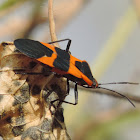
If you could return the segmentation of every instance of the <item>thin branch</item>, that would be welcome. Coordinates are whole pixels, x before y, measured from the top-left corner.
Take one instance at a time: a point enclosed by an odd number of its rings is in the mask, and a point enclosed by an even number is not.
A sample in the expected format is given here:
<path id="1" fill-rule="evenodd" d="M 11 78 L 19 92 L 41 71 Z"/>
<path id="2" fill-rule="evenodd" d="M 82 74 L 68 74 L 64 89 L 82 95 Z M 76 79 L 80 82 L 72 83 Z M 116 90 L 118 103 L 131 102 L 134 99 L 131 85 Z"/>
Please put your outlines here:
<path id="1" fill-rule="evenodd" d="M 55 25 L 53 13 L 53 0 L 49 0 L 48 3 L 49 8 L 48 11 L 49 21 L 50 33 L 51 37 L 51 41 L 57 41 L 58 40 L 56 34 L 55 29 Z M 59 44 L 58 43 L 54 43 L 55 46 L 59 47 Z"/>

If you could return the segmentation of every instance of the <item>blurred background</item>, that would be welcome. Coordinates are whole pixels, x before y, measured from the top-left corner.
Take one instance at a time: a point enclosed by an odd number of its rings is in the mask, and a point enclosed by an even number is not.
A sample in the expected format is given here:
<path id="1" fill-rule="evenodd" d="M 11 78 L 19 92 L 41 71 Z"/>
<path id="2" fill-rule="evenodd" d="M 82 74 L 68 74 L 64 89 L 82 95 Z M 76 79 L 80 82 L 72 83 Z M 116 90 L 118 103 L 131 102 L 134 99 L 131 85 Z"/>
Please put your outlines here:
<path id="1" fill-rule="evenodd" d="M 140 4 L 139 0 L 104 0 L 106 1 L 98 0 L 54 0 L 54 15 L 56 27 L 56 31 L 58 39 L 63 39 L 68 38 L 72 39 L 72 44 L 70 50 L 73 56 L 75 56 L 80 59 L 88 61 L 91 67 L 94 76 L 99 83 L 126 81 L 135 82 L 140 82 L 140 26 L 139 22 L 140 10 Z M 117 98 L 109 96 L 104 92 L 90 91 L 84 90 L 79 87 L 79 101 L 78 105 L 74 106 L 66 104 L 63 104 L 65 121 L 69 135 L 74 140 L 140 140 L 140 106 L 138 102 L 140 101 L 140 86 L 132 85 L 104 85 L 103 87 L 115 90 L 135 100 L 136 109 L 127 101 L 121 98 Z M 42 42 L 47 42 L 51 41 L 49 32 L 48 13 L 48 0 L 0 0 L 0 42 L 7 41 L 12 41 L 18 38 L 28 38 L 41 41 Z M 65 99 L 74 103 L 73 89 L 71 87 L 71 94 Z M 60 43 L 61 48 L 65 50 L 66 43 Z"/>

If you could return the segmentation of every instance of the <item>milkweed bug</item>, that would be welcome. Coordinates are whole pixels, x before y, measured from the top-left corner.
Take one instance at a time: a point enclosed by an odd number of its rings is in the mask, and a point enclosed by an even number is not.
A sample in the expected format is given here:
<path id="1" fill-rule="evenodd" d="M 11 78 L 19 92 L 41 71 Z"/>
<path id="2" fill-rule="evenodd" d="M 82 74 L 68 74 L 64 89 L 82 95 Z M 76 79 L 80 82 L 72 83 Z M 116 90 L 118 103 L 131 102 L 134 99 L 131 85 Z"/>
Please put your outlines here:
<path id="1" fill-rule="evenodd" d="M 31 58 L 33 58 L 37 60 L 42 63 L 51 67 L 53 72 L 54 72 L 57 74 L 67 78 L 67 91 L 69 94 L 69 80 L 73 81 L 75 84 L 74 93 L 75 91 L 75 103 L 68 102 L 66 101 L 62 101 L 58 99 L 52 102 L 54 102 L 58 100 L 61 102 L 63 102 L 75 105 L 78 103 L 78 94 L 77 85 L 87 88 L 98 88 L 108 90 L 120 95 L 121 96 L 125 98 L 135 107 L 135 106 L 131 100 L 126 96 L 116 91 L 102 87 L 100 87 L 100 85 L 104 85 L 106 84 L 101 84 L 96 81 L 91 72 L 90 68 L 88 64 L 85 60 L 82 60 L 78 59 L 70 54 L 69 49 L 70 49 L 71 41 L 70 39 L 65 39 L 52 42 L 46 43 L 41 42 L 28 39 L 18 39 L 14 41 L 14 43 L 15 47 L 22 53 Z M 67 50 L 63 50 L 59 48 L 52 45 L 50 45 L 57 42 L 61 42 L 63 41 L 68 41 L 66 49 Z M 119 82 L 115 83 L 105 83 L 108 84 L 137 84 L 139 83 L 123 82 Z M 28 73 L 26 74 L 30 74 L 32 73 Z"/>

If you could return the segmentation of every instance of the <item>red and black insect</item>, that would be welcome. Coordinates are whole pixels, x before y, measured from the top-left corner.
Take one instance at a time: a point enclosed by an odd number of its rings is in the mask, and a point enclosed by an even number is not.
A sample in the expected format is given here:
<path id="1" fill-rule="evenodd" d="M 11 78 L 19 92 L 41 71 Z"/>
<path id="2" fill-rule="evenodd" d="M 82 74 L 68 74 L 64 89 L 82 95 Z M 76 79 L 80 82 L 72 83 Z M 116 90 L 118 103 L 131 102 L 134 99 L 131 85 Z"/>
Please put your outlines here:
<path id="1" fill-rule="evenodd" d="M 57 74 L 67 78 L 67 91 L 69 94 L 69 80 L 73 81 L 75 84 L 74 93 L 75 91 L 75 103 L 71 103 L 66 101 L 60 101 L 63 102 L 75 105 L 78 103 L 78 96 L 77 85 L 87 88 L 99 88 L 111 91 L 118 94 L 123 97 L 127 99 L 133 106 L 135 106 L 129 98 L 116 91 L 101 87 L 98 85 L 102 85 L 104 84 L 99 84 L 93 76 L 91 72 L 90 68 L 88 64 L 85 60 L 82 60 L 78 59 L 70 54 L 69 49 L 71 44 L 71 40 L 69 39 L 65 39 L 52 42 L 46 43 L 41 42 L 28 39 L 18 39 L 14 41 L 14 43 L 15 47 L 22 53 L 26 55 L 31 58 L 33 58 L 44 64 L 45 64 L 51 67 L 51 70 Z M 57 42 L 61 42 L 63 41 L 68 41 L 66 49 L 67 50 L 63 50 L 59 48 L 52 45 L 50 45 Z M 123 82 L 119 82 L 115 83 L 105 83 L 108 84 L 137 84 L 139 83 Z"/>

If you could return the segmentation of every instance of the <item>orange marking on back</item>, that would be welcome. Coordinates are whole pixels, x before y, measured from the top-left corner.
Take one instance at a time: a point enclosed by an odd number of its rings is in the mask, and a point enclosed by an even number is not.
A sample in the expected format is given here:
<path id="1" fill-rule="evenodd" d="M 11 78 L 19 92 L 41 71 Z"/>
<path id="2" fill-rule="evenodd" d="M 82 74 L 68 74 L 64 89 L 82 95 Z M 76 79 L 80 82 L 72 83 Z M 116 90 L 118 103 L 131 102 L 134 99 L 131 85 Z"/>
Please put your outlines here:
<path id="1" fill-rule="evenodd" d="M 82 62 L 86 60 L 83 60 L 83 61 L 71 55 L 70 56 L 70 66 L 68 72 L 62 71 L 56 68 L 54 68 L 53 63 L 57 57 L 57 52 L 56 54 L 55 46 L 53 46 L 53 45 L 42 42 L 41 42 L 42 44 L 50 49 L 54 52 L 51 57 L 44 56 L 38 59 L 37 60 L 45 64 L 51 66 L 49 67 L 53 67 L 52 71 L 56 72 L 57 73 L 62 75 L 66 74 L 70 74 L 78 78 L 79 78 L 83 79 L 90 87 L 93 83 L 93 81 L 92 81 L 78 69 L 75 65 L 75 61 L 77 61 Z"/>
<path id="2" fill-rule="evenodd" d="M 53 46 L 53 45 L 42 42 L 39 43 L 41 43 L 45 46 L 52 50 L 53 52 L 57 52 L 55 50 L 55 46 Z"/>
<path id="3" fill-rule="evenodd" d="M 93 80 L 92 82 L 87 76 L 82 73 L 82 79 L 90 86 L 94 85 L 93 84 Z"/>
<path id="4" fill-rule="evenodd" d="M 39 61 L 51 67 L 55 67 L 53 65 L 54 60 L 57 58 L 57 54 L 55 50 L 55 47 L 53 45 L 42 42 L 41 42 L 43 45 L 47 47 L 53 51 L 53 53 L 51 57 L 45 56 L 42 57 L 37 59 Z"/>
<path id="5" fill-rule="evenodd" d="M 57 54 L 53 53 L 51 57 L 47 57 L 46 55 L 46 57 L 44 56 L 40 58 L 36 59 L 39 61 L 45 64 L 51 66 L 49 67 L 54 67 L 53 64 L 54 60 L 57 58 Z"/>
<path id="6" fill-rule="evenodd" d="M 70 56 L 70 62 L 74 65 L 75 65 L 75 61 L 77 61 L 81 62 L 83 61 L 71 55 Z"/>
<path id="7" fill-rule="evenodd" d="M 71 55 L 70 56 L 70 66 L 68 72 L 69 73 L 75 76 L 75 77 L 83 79 L 90 87 L 93 83 L 93 81 L 92 81 L 78 69 L 75 65 L 75 61 L 84 62 L 82 60 L 78 59 L 75 57 Z"/>

